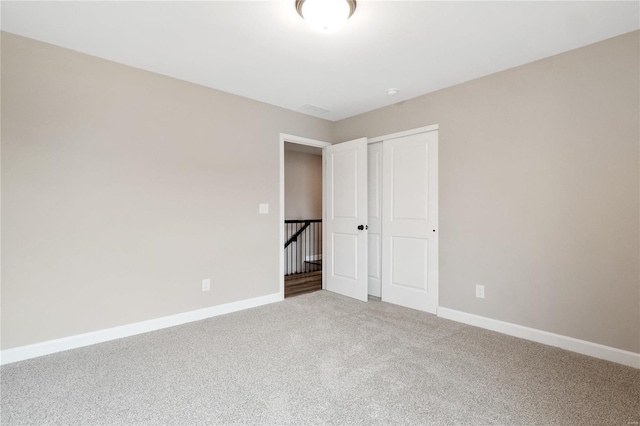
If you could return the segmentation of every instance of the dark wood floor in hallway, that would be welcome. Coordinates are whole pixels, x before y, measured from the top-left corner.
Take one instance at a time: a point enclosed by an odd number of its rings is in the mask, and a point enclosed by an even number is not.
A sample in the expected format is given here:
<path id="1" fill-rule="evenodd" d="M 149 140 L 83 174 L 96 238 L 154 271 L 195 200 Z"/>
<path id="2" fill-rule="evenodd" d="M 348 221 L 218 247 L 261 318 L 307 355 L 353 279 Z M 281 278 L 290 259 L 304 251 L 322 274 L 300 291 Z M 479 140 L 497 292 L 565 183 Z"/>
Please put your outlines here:
<path id="1" fill-rule="evenodd" d="M 314 272 L 285 276 L 285 298 L 295 296 L 320 290 L 322 289 L 322 270 Z"/>

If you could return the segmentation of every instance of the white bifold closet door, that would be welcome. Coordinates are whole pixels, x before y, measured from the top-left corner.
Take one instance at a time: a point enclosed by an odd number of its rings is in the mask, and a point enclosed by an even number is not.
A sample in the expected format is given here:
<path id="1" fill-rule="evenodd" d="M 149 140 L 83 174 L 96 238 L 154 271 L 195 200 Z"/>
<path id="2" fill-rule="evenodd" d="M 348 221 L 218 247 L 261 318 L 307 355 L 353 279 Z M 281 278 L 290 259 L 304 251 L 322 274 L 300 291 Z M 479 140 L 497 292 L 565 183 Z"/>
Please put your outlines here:
<path id="1" fill-rule="evenodd" d="M 438 302 L 438 203 L 437 195 L 438 186 L 438 131 L 426 132 L 383 141 L 382 189 L 382 300 L 431 313 L 436 313 Z"/>
<path id="2" fill-rule="evenodd" d="M 367 137 L 356 140 L 333 145 L 323 149 L 324 204 L 323 275 L 325 289 L 363 301 L 367 301 L 367 169 Z"/>

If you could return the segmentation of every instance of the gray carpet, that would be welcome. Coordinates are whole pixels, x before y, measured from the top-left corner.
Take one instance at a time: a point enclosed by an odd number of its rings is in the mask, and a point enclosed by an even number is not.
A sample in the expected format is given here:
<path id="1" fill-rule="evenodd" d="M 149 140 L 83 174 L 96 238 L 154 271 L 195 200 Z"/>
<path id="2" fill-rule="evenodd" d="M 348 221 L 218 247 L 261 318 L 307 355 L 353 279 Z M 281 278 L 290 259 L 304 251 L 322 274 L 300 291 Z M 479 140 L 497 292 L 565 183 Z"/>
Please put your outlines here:
<path id="1" fill-rule="evenodd" d="M 3 366 L 1 370 L 1 425 L 44 424 L 85 425 L 156 424 L 179 425 L 204 424 L 301 424 L 558 425 L 628 425 L 640 421 L 640 371 L 635 369 L 445 320 L 427 314 L 376 301 L 362 303 L 321 290 L 274 304 L 177 327 Z"/>

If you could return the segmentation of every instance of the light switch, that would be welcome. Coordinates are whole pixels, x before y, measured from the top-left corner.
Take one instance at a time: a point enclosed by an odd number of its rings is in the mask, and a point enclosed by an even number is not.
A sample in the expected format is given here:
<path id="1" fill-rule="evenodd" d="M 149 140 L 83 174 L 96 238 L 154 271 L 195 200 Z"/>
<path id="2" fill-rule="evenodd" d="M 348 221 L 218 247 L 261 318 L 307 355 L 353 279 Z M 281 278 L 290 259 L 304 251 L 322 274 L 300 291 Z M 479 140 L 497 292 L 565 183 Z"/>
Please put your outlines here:
<path id="1" fill-rule="evenodd" d="M 268 214 L 269 212 L 269 204 L 259 204 L 259 214 Z"/>

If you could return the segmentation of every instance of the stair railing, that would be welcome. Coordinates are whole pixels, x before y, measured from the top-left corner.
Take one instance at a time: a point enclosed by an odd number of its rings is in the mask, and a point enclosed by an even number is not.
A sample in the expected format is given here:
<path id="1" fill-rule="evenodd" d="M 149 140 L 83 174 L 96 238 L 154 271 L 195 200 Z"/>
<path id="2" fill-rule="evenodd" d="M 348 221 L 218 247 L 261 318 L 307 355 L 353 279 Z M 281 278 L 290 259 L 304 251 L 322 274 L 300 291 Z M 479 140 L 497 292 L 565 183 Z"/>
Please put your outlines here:
<path id="1" fill-rule="evenodd" d="M 289 275 L 319 271 L 322 269 L 322 219 L 304 219 L 302 220 L 285 220 L 285 242 L 284 246 L 285 254 L 285 276 Z"/>

